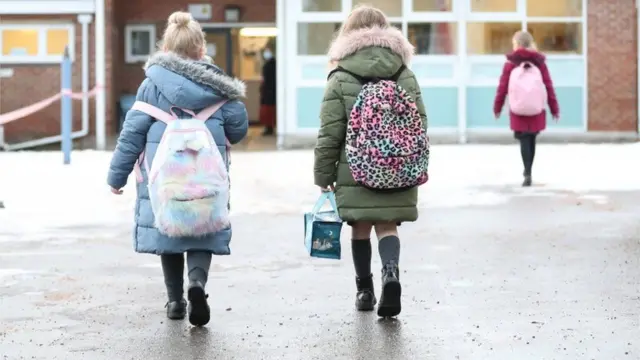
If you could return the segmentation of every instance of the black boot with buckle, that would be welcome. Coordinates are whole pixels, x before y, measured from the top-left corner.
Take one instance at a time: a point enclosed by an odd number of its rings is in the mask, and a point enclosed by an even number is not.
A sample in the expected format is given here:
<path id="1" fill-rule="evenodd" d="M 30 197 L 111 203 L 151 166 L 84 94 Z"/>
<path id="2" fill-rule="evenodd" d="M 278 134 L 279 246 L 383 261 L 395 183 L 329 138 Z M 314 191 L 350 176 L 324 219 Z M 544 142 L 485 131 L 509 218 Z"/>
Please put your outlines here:
<path id="1" fill-rule="evenodd" d="M 208 297 L 201 282 L 197 281 L 192 281 L 189 286 L 188 291 L 188 298 L 189 302 L 188 306 L 189 322 L 195 326 L 205 326 L 210 320 L 210 308 L 207 301 Z"/>
<path id="2" fill-rule="evenodd" d="M 357 294 L 356 297 L 356 307 L 358 311 L 372 311 L 377 302 L 374 291 L 373 279 L 371 273 L 369 276 L 364 278 L 360 278 L 356 277 Z"/>
<path id="3" fill-rule="evenodd" d="M 167 312 L 167 317 L 172 320 L 181 320 L 185 318 L 186 314 L 187 306 L 187 302 L 183 299 L 177 301 L 171 301 L 166 304 Z"/>
<path id="4" fill-rule="evenodd" d="M 398 266 L 395 262 L 391 261 L 384 266 L 382 270 L 382 286 L 380 302 L 377 313 L 381 317 L 394 317 L 401 313 L 401 285 L 399 279 L 399 270 Z"/>

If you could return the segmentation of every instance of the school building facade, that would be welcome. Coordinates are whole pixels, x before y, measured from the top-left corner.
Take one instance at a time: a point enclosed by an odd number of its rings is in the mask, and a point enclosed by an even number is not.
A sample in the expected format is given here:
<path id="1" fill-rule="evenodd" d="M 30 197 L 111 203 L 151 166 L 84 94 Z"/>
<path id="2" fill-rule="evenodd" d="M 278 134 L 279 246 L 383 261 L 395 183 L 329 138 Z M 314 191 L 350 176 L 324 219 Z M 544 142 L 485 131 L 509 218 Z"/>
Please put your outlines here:
<path id="1" fill-rule="evenodd" d="M 545 51 L 561 108 L 561 121 L 557 124 L 551 122 L 548 134 L 562 138 L 598 137 L 604 139 L 635 139 L 638 135 L 638 12 L 634 1 L 606 0 L 295 0 L 231 0 L 221 1 L 187 0 L 162 1 L 146 0 L 0 0 L 0 114 L 25 107 L 60 91 L 59 61 L 65 46 L 69 47 L 74 63 L 74 92 L 95 90 L 95 100 L 74 103 L 74 130 L 80 131 L 87 124 L 87 137 L 96 136 L 98 147 L 104 147 L 104 137 L 118 133 L 121 109 L 126 109 L 144 75 L 141 67 L 159 39 L 168 14 L 177 10 L 191 11 L 203 25 L 207 36 L 208 51 L 222 68 L 248 83 L 247 105 L 251 120 L 257 120 L 261 60 L 260 51 L 268 39 L 277 35 L 278 97 L 278 144 L 284 147 L 311 142 L 319 126 L 319 109 L 328 70 L 326 52 L 333 34 L 353 6 L 361 2 L 380 7 L 387 13 L 393 25 L 401 29 L 416 47 L 417 54 L 410 66 L 418 77 L 426 103 L 432 137 L 440 136 L 463 142 L 477 137 L 509 135 L 506 111 L 496 123 L 492 113 L 492 100 L 512 34 L 519 29 L 527 29 L 532 33 L 540 50 Z M 3 129 L 5 142 L 14 144 L 60 133 L 59 103 L 54 103 L 46 109 L 7 124 Z"/>

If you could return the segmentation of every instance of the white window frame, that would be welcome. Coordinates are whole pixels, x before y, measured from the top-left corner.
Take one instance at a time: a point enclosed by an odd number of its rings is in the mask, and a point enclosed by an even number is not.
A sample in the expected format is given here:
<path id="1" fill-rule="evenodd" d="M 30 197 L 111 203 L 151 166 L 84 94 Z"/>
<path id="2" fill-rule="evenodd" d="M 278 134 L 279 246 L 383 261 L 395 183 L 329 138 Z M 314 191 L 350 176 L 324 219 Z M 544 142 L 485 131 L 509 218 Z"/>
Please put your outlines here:
<path id="1" fill-rule="evenodd" d="M 581 16 L 563 17 L 538 17 L 526 15 L 526 0 L 516 0 L 516 12 L 471 12 L 471 0 L 453 0 L 451 11 L 441 12 L 413 12 L 413 0 L 403 0 L 403 17 L 389 17 L 391 23 L 401 23 L 404 36 L 408 36 L 408 26 L 413 23 L 457 23 L 457 49 L 454 55 L 415 55 L 411 63 L 430 64 L 453 64 L 454 72 L 452 79 L 418 79 L 419 83 L 431 86 L 458 87 L 458 126 L 454 129 L 437 129 L 458 131 L 461 143 L 466 141 L 466 135 L 470 130 L 474 132 L 495 132 L 500 133 L 508 131 L 502 127 L 490 128 L 469 128 L 466 117 L 467 88 L 477 86 L 495 85 L 495 79 L 484 80 L 471 78 L 470 67 L 475 64 L 504 64 L 504 54 L 468 54 L 467 24 L 471 22 L 512 22 L 521 24 L 521 29 L 527 29 L 527 23 L 556 22 L 581 23 L 582 32 L 582 54 L 548 54 L 548 59 L 580 59 L 585 61 L 583 84 L 583 130 L 587 132 L 588 120 L 588 88 L 587 75 L 588 43 L 587 39 L 588 29 L 588 0 L 574 0 L 582 2 L 582 12 Z M 341 11 L 329 12 L 303 12 L 301 0 L 279 0 L 279 3 L 294 3 L 283 8 L 285 28 L 291 28 L 283 38 L 285 59 L 280 61 L 295 61 L 285 67 L 296 69 L 283 77 L 283 86 L 286 90 L 283 111 L 285 115 L 284 123 L 280 130 L 288 134 L 316 134 L 318 129 L 298 128 L 296 116 L 297 112 L 297 89 L 308 87 L 321 87 L 327 82 L 322 79 L 304 79 L 302 75 L 303 66 L 311 64 L 316 65 L 327 63 L 327 55 L 299 55 L 297 47 L 299 34 L 297 30 L 298 23 L 340 23 L 345 19 L 350 11 L 353 0 L 341 0 L 342 7 Z M 548 131 L 559 132 L 576 131 L 577 127 L 565 129 L 551 129 Z"/>
<path id="2" fill-rule="evenodd" d="M 465 7 L 462 11 L 463 16 L 460 20 L 459 25 L 464 27 L 458 29 L 460 45 L 460 51 L 464 51 L 461 63 L 465 64 L 460 80 L 459 95 L 459 124 L 460 134 L 465 134 L 471 129 L 467 126 L 466 111 L 466 92 L 468 87 L 481 86 L 495 86 L 495 79 L 472 79 L 470 69 L 473 64 L 502 64 L 504 60 L 504 54 L 468 54 L 466 49 L 467 43 L 467 31 L 466 27 L 469 22 L 506 22 L 521 23 L 521 29 L 526 30 L 529 23 L 574 23 L 581 24 L 582 47 L 580 54 L 564 53 L 547 54 L 547 59 L 577 59 L 584 60 L 584 74 L 581 86 L 583 88 L 582 131 L 588 132 L 588 93 L 589 89 L 588 82 L 588 67 L 587 63 L 588 57 L 588 0 L 576 0 L 582 3 L 582 14 L 578 16 L 564 17 L 540 17 L 527 15 L 527 1 L 540 1 L 538 0 L 517 0 L 517 11 L 500 13 L 494 12 L 474 12 L 470 11 L 471 0 L 459 0 Z M 498 133 L 505 133 L 509 132 L 508 128 L 488 127 L 489 128 L 472 129 L 473 132 Z M 548 129 L 549 132 L 570 132 L 575 131 L 579 128 L 567 128 L 563 129 Z M 559 83 L 555 81 L 554 86 L 558 87 Z M 467 141 L 461 138 L 461 142 Z"/>
<path id="3" fill-rule="evenodd" d="M 156 25 L 152 24 L 129 24 L 125 26 L 125 62 L 130 64 L 135 63 L 146 62 L 149 57 L 153 54 L 157 40 L 156 35 Z M 134 31 L 141 32 L 148 32 L 150 35 L 150 53 L 146 55 L 134 55 L 132 52 L 132 34 Z"/>
<path id="4" fill-rule="evenodd" d="M 75 25 L 71 23 L 51 23 L 47 24 L 39 23 L 22 23 L 18 24 L 10 23 L 2 23 L 0 26 L 0 64 L 59 64 L 62 60 L 62 55 L 47 55 L 47 32 L 51 30 L 67 30 L 69 38 L 68 45 L 70 58 L 73 62 L 75 58 Z M 2 55 L 3 43 L 2 45 L 3 38 L 1 32 L 5 30 L 38 30 L 38 55 Z"/>

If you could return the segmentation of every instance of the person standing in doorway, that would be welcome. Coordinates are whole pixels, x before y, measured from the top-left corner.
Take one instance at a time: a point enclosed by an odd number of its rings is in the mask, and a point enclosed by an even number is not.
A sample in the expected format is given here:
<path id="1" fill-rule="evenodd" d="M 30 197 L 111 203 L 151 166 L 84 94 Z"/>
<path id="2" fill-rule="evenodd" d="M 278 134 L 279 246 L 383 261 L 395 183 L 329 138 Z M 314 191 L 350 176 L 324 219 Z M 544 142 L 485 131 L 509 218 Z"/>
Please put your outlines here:
<path id="1" fill-rule="evenodd" d="M 264 126 L 263 136 L 269 136 L 275 134 L 276 118 L 276 65 L 275 50 L 276 42 L 275 38 L 271 38 L 268 42 L 263 51 L 262 55 L 265 61 L 262 70 L 262 83 L 260 91 L 260 111 L 259 115 L 261 124 Z"/>
<path id="2" fill-rule="evenodd" d="M 524 168 L 524 180 L 522 186 L 528 187 L 532 185 L 532 168 L 535 155 L 537 135 L 546 128 L 546 107 L 547 104 L 554 119 L 558 122 L 559 116 L 559 107 L 551 77 L 545 62 L 545 56 L 536 49 L 532 35 L 525 31 L 518 31 L 513 38 L 513 51 L 506 55 L 507 60 L 504 65 L 497 90 L 493 109 L 496 119 L 498 119 L 508 95 L 510 116 L 510 126 L 514 133 L 515 138 L 519 140 Z"/>

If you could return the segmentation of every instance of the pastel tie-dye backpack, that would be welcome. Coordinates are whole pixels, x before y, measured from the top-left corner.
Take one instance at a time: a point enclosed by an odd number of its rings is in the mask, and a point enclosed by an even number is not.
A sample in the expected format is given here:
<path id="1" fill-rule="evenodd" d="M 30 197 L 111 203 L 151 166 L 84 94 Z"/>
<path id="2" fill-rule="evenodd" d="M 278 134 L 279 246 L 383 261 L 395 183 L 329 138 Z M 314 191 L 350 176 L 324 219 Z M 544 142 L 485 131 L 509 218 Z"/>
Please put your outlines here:
<path id="1" fill-rule="evenodd" d="M 137 181 L 143 181 L 140 165 L 145 168 L 147 175 L 149 196 L 155 220 L 155 226 L 159 232 L 170 237 L 201 236 L 217 232 L 230 226 L 228 207 L 229 199 L 229 177 L 226 165 L 215 141 L 205 123 L 226 101 L 221 102 L 205 109 L 197 114 L 189 110 L 182 109 L 191 118 L 178 118 L 173 111 L 169 114 L 149 104 L 137 101 L 131 109 L 144 112 L 167 125 L 150 166 L 143 152 L 136 165 Z"/>
<path id="2" fill-rule="evenodd" d="M 348 165 L 355 181 L 361 185 L 375 191 L 403 191 L 428 182 L 429 140 L 415 100 L 396 82 L 407 67 L 403 66 L 390 78 L 366 78 L 339 67 L 332 71 L 329 76 L 335 72 L 340 71 L 350 74 L 363 85 L 350 112 L 346 133 L 345 148 Z"/>

